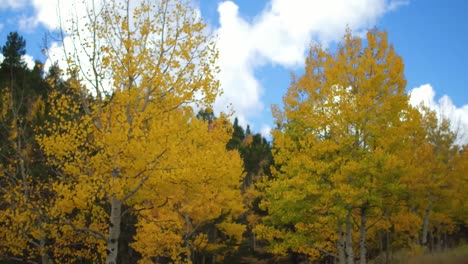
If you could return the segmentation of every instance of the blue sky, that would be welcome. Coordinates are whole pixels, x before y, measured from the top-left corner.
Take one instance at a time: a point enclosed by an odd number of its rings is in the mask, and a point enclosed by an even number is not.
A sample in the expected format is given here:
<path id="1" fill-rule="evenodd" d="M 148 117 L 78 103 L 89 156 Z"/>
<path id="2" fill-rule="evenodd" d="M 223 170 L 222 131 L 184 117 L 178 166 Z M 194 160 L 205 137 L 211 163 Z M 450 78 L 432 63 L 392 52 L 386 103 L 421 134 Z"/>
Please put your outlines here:
<path id="1" fill-rule="evenodd" d="M 347 25 L 355 32 L 359 33 L 374 27 L 388 31 L 390 41 L 404 60 L 406 77 L 408 82 L 407 91 L 413 91 L 411 100 L 413 103 L 424 102 L 435 110 L 450 117 L 462 132 L 468 130 L 468 17 L 465 13 L 468 9 L 468 2 L 461 0 L 444 1 L 436 0 L 333 0 L 322 1 L 302 0 L 237 0 L 231 1 L 209 0 L 195 0 L 195 5 L 200 11 L 213 34 L 217 36 L 221 68 L 220 81 L 225 92 L 216 105 L 216 110 L 226 110 L 226 105 L 230 102 L 243 123 L 249 123 L 256 132 L 262 131 L 266 134 L 273 125 L 270 109 L 270 104 L 281 104 L 281 99 L 289 84 L 291 71 L 299 75 L 302 71 L 305 51 L 311 42 L 320 42 L 331 47 L 340 39 Z M 52 32 L 57 21 L 56 10 L 56 0 L 0 0 L 0 44 L 5 43 L 6 34 L 11 31 L 18 31 L 26 38 L 28 55 L 44 62 L 47 58 L 40 52 L 44 45 L 44 38 L 47 32 Z M 61 1 L 61 10 L 70 8 L 70 1 Z M 49 36 L 48 41 L 49 45 L 55 41 Z M 468 142 L 468 134 L 463 141 Z"/>

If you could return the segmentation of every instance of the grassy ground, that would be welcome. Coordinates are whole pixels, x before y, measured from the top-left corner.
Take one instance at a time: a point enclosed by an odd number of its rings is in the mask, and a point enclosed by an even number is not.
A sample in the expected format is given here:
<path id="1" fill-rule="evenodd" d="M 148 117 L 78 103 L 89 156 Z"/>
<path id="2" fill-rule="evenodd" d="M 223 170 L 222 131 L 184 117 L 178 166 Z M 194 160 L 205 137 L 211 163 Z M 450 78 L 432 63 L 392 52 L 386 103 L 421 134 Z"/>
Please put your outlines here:
<path id="1" fill-rule="evenodd" d="M 455 248 L 440 252 L 427 253 L 415 255 L 409 252 L 399 252 L 394 254 L 386 262 L 384 257 L 380 257 L 368 263 L 374 264 L 384 264 L 382 263 L 394 264 L 400 263 L 415 264 L 468 264 L 468 245 L 464 245 Z"/>

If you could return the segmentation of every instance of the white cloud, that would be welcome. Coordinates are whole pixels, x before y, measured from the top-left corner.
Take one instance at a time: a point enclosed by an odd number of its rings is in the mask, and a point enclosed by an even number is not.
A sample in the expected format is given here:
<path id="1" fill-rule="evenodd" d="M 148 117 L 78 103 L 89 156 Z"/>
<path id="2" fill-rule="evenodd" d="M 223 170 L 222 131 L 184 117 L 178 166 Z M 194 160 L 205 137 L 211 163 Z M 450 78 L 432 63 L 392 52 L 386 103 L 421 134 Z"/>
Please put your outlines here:
<path id="1" fill-rule="evenodd" d="M 254 74 L 255 70 L 267 64 L 276 64 L 288 68 L 300 66 L 304 63 L 306 49 L 312 40 L 318 41 L 326 45 L 341 38 L 347 25 L 356 32 L 374 26 L 375 21 L 387 12 L 399 6 L 402 1 L 390 2 L 386 0 L 340 0 L 318 1 L 296 0 L 270 0 L 262 11 L 254 17 L 252 21 L 245 20 L 239 12 L 238 7 L 233 1 L 220 2 L 218 8 L 220 27 L 213 32 L 217 35 L 217 46 L 219 50 L 219 65 L 221 70 L 219 77 L 224 94 L 218 99 L 215 105 L 216 112 L 229 110 L 228 106 L 232 106 L 240 120 L 247 123 L 249 118 L 261 115 L 264 105 L 262 101 L 262 95 L 264 91 Z M 84 25 L 87 8 L 92 8 L 92 0 L 84 1 L 85 5 L 80 4 L 78 0 L 62 1 L 58 7 L 58 0 L 30 0 L 35 12 L 34 18 L 36 23 L 40 23 L 52 30 L 57 28 L 69 18 L 79 18 L 79 27 Z M 45 63 L 47 67 L 53 61 L 62 61 L 63 53 L 58 44 L 53 44 L 49 51 L 52 60 Z M 98 6 L 101 1 L 94 1 Z M 65 42 L 72 42 L 66 38 Z M 35 23 L 26 23 L 31 26 Z M 139 1 L 132 1 L 133 4 Z"/>
<path id="2" fill-rule="evenodd" d="M 20 30 L 26 32 L 32 32 L 34 28 L 38 25 L 38 23 L 35 17 L 29 17 L 23 16 L 21 17 L 20 17 L 17 23 Z"/>
<path id="3" fill-rule="evenodd" d="M 408 0 L 397 0 L 390 2 L 390 3 L 387 7 L 388 12 L 389 11 L 393 11 L 403 6 L 406 6 L 410 4 L 410 1 Z"/>
<path id="4" fill-rule="evenodd" d="M 468 144 L 468 103 L 458 108 L 447 95 L 443 95 L 439 100 L 435 100 L 436 92 L 430 84 L 425 84 L 410 90 L 410 102 L 413 106 L 417 106 L 421 104 L 421 103 L 428 107 L 432 110 L 436 112 L 438 116 L 446 117 L 450 120 L 452 125 L 452 129 L 458 133 L 457 144 Z"/>
<path id="5" fill-rule="evenodd" d="M 0 9 L 6 9 L 10 8 L 13 9 L 17 9 L 22 8 L 26 6 L 28 2 L 28 0 L 0 0 Z"/>
<path id="6" fill-rule="evenodd" d="M 66 63 L 64 51 L 62 46 L 61 43 L 53 42 L 49 48 L 47 50 L 46 56 L 48 57 L 44 65 L 44 69 L 49 69 L 53 64 L 57 63 L 60 69 L 65 70 L 68 68 L 68 64 Z M 66 40 L 68 45 L 70 41 L 70 38 L 65 38 L 65 42 Z"/>
<path id="7" fill-rule="evenodd" d="M 22 56 L 23 61 L 25 62 L 28 69 L 31 70 L 34 68 L 35 64 L 34 58 L 31 56 L 27 54 Z"/>
<path id="8" fill-rule="evenodd" d="M 33 0 L 32 3 L 35 9 L 35 18 L 37 22 L 41 23 L 49 29 L 55 29 L 59 28 L 60 22 L 60 17 L 58 11 L 58 1 L 54 0 Z M 74 1 L 67 0 L 69 1 L 60 1 L 61 10 L 67 10 L 71 11 L 72 10 L 69 5 L 73 3 Z M 65 15 L 61 17 L 66 17 Z"/>
<path id="9" fill-rule="evenodd" d="M 217 102 L 214 110 L 220 110 L 230 101 L 238 117 L 245 119 L 258 115 L 263 108 L 261 97 L 264 91 L 254 74 L 255 70 L 267 64 L 274 64 L 290 68 L 302 65 L 305 58 L 305 53 L 311 41 L 320 42 L 325 45 L 341 39 L 347 26 L 356 32 L 374 26 L 375 21 L 387 12 L 396 8 L 402 4 L 381 0 L 340 0 L 318 1 L 292 0 L 271 0 L 265 7 L 263 11 L 250 22 L 244 19 L 240 13 L 238 6 L 232 1 L 223 2 L 218 7 L 220 27 L 217 31 L 218 39 L 217 46 L 219 50 L 219 64 L 221 69 L 220 80 L 224 94 Z"/>
<path id="10" fill-rule="evenodd" d="M 261 132 L 260 132 L 263 137 L 269 140 L 270 140 L 272 136 L 271 137 L 271 132 L 272 128 L 268 125 L 264 125 L 266 124 L 262 125 Z"/>
<path id="11" fill-rule="evenodd" d="M 33 69 L 35 65 L 34 58 L 32 56 L 25 54 L 27 55 L 22 56 L 23 61 L 26 63 L 27 68 L 31 70 Z M 0 64 L 4 61 L 4 57 L 3 54 L 0 53 Z"/>
<path id="12" fill-rule="evenodd" d="M 84 24 L 84 17 L 86 16 L 87 8 L 92 8 L 94 3 L 96 8 L 99 8 L 101 1 L 86 0 L 86 1 L 69 0 L 65 1 L 49 0 L 30 0 L 30 4 L 34 10 L 34 16 L 20 18 L 20 30 L 23 26 L 26 30 L 30 30 L 41 24 L 50 30 L 55 30 L 59 29 L 61 25 L 65 25 L 77 17 L 81 18 Z"/>

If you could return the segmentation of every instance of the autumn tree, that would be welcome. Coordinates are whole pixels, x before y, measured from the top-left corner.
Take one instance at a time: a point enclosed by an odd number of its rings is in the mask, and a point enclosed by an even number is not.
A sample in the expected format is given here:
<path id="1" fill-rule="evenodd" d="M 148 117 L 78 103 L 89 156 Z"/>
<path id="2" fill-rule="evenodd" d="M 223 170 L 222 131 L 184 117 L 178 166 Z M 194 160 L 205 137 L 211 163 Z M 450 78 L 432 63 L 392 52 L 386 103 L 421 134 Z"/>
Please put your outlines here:
<path id="1" fill-rule="evenodd" d="M 218 82 L 215 78 L 217 53 L 205 32 L 205 26 L 188 3 L 169 0 L 153 3 L 143 2 L 138 4 L 128 1 L 107 1 L 88 8 L 87 24 L 82 29 L 77 22 L 68 34 L 74 45 L 65 47 L 69 67 L 67 71 L 72 89 L 81 95 L 78 102 L 57 93 L 51 96 L 52 113 L 61 121 L 46 126 L 44 134 L 39 139 L 41 146 L 47 155 L 49 164 L 59 171 L 60 175 L 53 188 L 58 198 L 50 209 L 54 215 L 59 215 L 59 235 L 65 245 L 56 253 L 63 260 L 71 261 L 78 257 L 97 261 L 105 255 L 106 263 L 118 263 L 119 243 L 130 243 L 121 239 L 122 218 L 128 213 L 137 216 L 137 233 L 131 246 L 143 256 L 143 262 L 153 261 L 162 256 L 175 260 L 190 260 L 195 251 L 212 250 L 207 247 L 219 244 L 201 231 L 204 225 L 215 222 L 218 231 L 234 240 L 242 236 L 243 227 L 233 221 L 243 211 L 239 186 L 242 175 L 242 166 L 238 154 L 225 150 L 230 128 L 220 124 L 216 130 L 209 130 L 207 125 L 197 120 L 192 106 L 210 107 L 219 92 Z M 85 113 L 68 119 L 69 114 L 81 110 Z M 73 247 L 76 243 L 81 245 L 79 251 Z M 83 63 L 83 56 L 89 61 L 89 65 Z"/>
<path id="2" fill-rule="evenodd" d="M 458 190 L 457 186 L 463 182 L 464 173 L 454 173 L 456 165 L 460 160 L 457 158 L 459 151 L 459 147 L 455 144 L 457 132 L 452 131 L 449 119 L 442 116 L 437 116 L 437 113 L 422 105 L 417 108 L 420 112 L 418 126 L 414 126 L 414 131 L 411 142 L 407 142 L 412 146 L 410 151 L 406 154 L 409 171 L 400 181 L 407 186 L 408 214 L 413 214 L 417 220 L 412 222 L 419 225 L 412 230 L 419 230 L 419 234 L 416 235 L 421 246 L 428 249 L 429 243 L 428 235 L 433 231 L 438 233 L 438 240 L 443 233 L 452 233 L 456 225 L 454 221 L 448 205 L 464 195 Z"/>
<path id="3" fill-rule="evenodd" d="M 149 210 L 141 214 L 141 220 L 138 224 L 137 240 L 134 244 L 136 248 L 141 248 L 143 256 L 149 260 L 150 257 L 169 256 L 174 260 L 181 261 L 180 256 L 187 255 L 192 262 L 197 263 L 210 260 L 220 262 L 227 253 L 233 252 L 241 241 L 246 226 L 238 224 L 236 220 L 243 214 L 244 210 L 240 194 L 240 183 L 242 162 L 237 151 L 225 151 L 225 145 L 229 137 L 225 127 L 229 127 L 229 122 L 223 118 L 214 119 L 210 130 L 208 122 L 194 120 L 190 123 L 194 133 L 187 134 L 183 137 L 189 142 L 179 149 L 176 155 L 179 165 L 173 164 L 176 168 L 182 164 L 182 168 L 167 172 L 167 180 L 158 183 L 159 187 L 147 190 L 160 189 L 158 196 L 166 197 L 167 203 L 163 206 Z M 152 221 L 160 222 L 156 226 Z M 148 232 L 156 236 L 147 236 Z M 149 193 L 145 197 L 152 197 Z"/>
<path id="4" fill-rule="evenodd" d="M 468 145 L 466 144 L 459 148 L 458 152 L 454 157 L 452 170 L 449 173 L 448 177 L 450 184 L 452 187 L 453 195 L 447 200 L 448 206 L 446 207 L 447 213 L 451 219 L 459 228 L 453 230 L 456 235 L 456 231 L 462 235 L 458 236 L 465 240 L 466 238 L 467 234 L 459 231 L 464 229 L 468 224 L 468 207 L 465 203 L 468 198 L 468 194 L 465 190 L 465 187 L 468 182 Z"/>
<path id="5" fill-rule="evenodd" d="M 41 64 L 37 62 L 33 69 L 28 69 L 24 59 L 26 52 L 26 41 L 16 32 L 11 32 L 7 37 L 7 41 L 1 50 L 5 58 L 0 67 L 0 223 L 1 227 L 0 236 L 0 259 L 19 260 L 17 259 L 28 260 L 41 259 L 42 263 L 49 263 L 50 258 L 47 249 L 48 228 L 44 216 L 49 198 L 48 188 L 47 169 L 41 161 L 43 156 L 35 139 L 35 127 L 43 123 L 45 116 L 45 102 L 49 86 L 41 75 Z"/>
<path id="6" fill-rule="evenodd" d="M 295 76 L 283 100 L 284 109 L 274 108 L 277 127 L 273 132 L 273 155 L 276 167 L 273 171 L 273 180 L 268 183 L 263 206 L 269 212 L 262 226 L 257 226 L 257 234 L 271 242 L 271 252 L 283 254 L 289 250 L 307 255 L 314 259 L 329 256 L 338 259 L 340 263 L 354 263 L 355 257 L 365 264 L 367 259 L 366 242 L 368 229 L 374 225 L 374 218 L 382 213 L 383 208 L 400 189 L 398 182 L 403 172 L 403 164 L 398 153 L 404 146 L 409 125 L 409 110 L 407 96 L 404 92 L 406 83 L 403 71 L 404 67 L 402 59 L 387 41 L 387 32 L 368 31 L 365 41 L 347 32 L 343 40 L 333 52 L 316 45 L 312 46 L 306 60 L 305 73 L 301 76 Z M 359 256 L 354 255 L 356 247 L 353 242 L 357 238 L 359 243 Z"/>

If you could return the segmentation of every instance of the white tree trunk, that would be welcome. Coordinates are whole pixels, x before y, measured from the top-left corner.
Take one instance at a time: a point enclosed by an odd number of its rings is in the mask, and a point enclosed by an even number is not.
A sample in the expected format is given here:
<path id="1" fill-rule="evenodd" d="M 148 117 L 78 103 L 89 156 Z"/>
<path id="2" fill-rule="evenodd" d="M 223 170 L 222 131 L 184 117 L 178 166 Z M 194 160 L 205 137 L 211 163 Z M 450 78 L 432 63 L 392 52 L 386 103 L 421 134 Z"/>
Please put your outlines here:
<path id="1" fill-rule="evenodd" d="M 354 264 L 354 256 L 352 238 L 352 225 L 351 212 L 349 212 L 347 217 L 346 218 L 346 245 L 347 263 L 350 264 Z"/>
<path id="2" fill-rule="evenodd" d="M 111 203 L 111 215 L 110 222 L 111 222 L 109 230 L 109 235 L 107 241 L 107 251 L 106 264 L 117 264 L 118 250 L 118 243 L 120 235 L 121 227 L 121 212 L 122 202 L 113 196 Z"/>
<path id="3" fill-rule="evenodd" d="M 338 234 L 339 238 L 337 243 L 338 253 L 338 258 L 339 264 L 346 264 L 345 244 L 345 240 L 344 236 L 343 227 L 341 223 L 339 226 L 339 230 Z"/>
<path id="4" fill-rule="evenodd" d="M 362 209 L 361 207 L 361 215 L 360 234 L 360 264 L 366 264 L 366 257 L 367 253 L 366 244 L 366 224 L 367 220 L 366 209 L 364 206 Z"/>
<path id="5" fill-rule="evenodd" d="M 186 226 L 185 244 L 187 251 L 187 263 L 192 263 L 191 256 L 192 251 L 191 249 L 189 240 L 191 232 L 190 224 L 190 220 L 188 214 L 186 214 L 184 215 Z"/>
<path id="6" fill-rule="evenodd" d="M 421 245 L 423 246 L 427 246 L 427 242 L 428 230 L 430 213 L 432 209 L 433 204 L 431 200 L 428 206 L 425 211 L 422 233 L 421 240 Z"/>
<path id="7" fill-rule="evenodd" d="M 50 258 L 46 251 L 45 247 L 46 241 L 44 236 L 43 235 L 40 239 L 40 244 L 41 259 L 41 263 L 44 264 L 53 264 L 53 262 Z"/>

